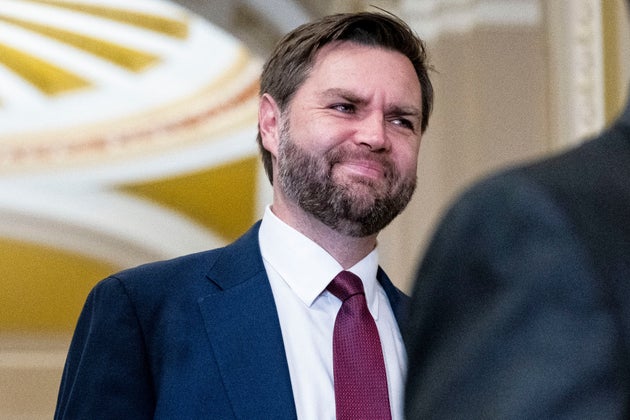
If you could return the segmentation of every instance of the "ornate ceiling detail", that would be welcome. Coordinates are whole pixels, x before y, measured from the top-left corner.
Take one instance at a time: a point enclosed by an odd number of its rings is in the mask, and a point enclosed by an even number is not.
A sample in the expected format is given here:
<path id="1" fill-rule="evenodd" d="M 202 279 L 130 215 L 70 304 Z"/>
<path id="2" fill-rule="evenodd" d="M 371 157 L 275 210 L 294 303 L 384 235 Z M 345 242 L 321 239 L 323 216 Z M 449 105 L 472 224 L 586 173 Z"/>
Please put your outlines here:
<path id="1" fill-rule="evenodd" d="M 411 24 L 421 37 L 428 39 L 434 39 L 450 33 L 466 33 L 480 26 L 507 25 L 535 26 L 540 24 L 542 16 L 539 0 L 401 0 L 399 6 L 400 14 Z"/>

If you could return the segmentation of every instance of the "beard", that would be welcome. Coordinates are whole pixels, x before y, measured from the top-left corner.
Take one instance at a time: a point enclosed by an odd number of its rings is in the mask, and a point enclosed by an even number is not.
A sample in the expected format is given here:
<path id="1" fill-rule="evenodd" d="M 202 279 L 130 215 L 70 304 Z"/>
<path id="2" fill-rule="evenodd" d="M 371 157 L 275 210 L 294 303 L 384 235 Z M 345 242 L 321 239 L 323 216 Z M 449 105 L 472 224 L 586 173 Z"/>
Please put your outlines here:
<path id="1" fill-rule="evenodd" d="M 295 202 L 303 210 L 337 232 L 351 237 L 364 237 L 378 233 L 392 221 L 408 205 L 416 186 L 416 174 L 403 176 L 386 156 L 369 151 L 352 151 L 339 147 L 330 150 L 322 156 L 314 156 L 298 146 L 291 137 L 288 125 L 283 123 L 280 133 L 278 156 L 278 177 L 276 181 L 289 199 Z M 335 164 L 356 158 L 378 160 L 384 168 L 384 179 L 376 180 L 354 176 L 349 181 L 341 182 L 334 179 L 333 168 Z"/>

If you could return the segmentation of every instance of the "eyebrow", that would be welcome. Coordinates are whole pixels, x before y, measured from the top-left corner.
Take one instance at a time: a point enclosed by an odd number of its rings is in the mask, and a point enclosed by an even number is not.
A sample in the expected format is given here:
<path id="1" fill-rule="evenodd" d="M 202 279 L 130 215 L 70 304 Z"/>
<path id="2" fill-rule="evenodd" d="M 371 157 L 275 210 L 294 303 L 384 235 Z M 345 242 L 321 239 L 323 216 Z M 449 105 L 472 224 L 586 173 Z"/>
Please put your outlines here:
<path id="1" fill-rule="evenodd" d="M 329 98 L 340 97 L 349 102 L 360 105 L 366 105 L 369 101 L 353 92 L 342 88 L 330 88 L 321 92 L 320 96 L 324 98 Z M 411 105 L 399 106 L 401 105 L 388 105 L 387 112 L 389 114 L 413 117 L 421 118 L 422 112 L 418 107 Z"/>
<path id="2" fill-rule="evenodd" d="M 330 88 L 321 92 L 320 96 L 325 98 L 329 98 L 340 97 L 346 100 L 355 104 L 364 104 L 369 103 L 367 99 L 361 97 L 349 90 L 340 88 Z"/>

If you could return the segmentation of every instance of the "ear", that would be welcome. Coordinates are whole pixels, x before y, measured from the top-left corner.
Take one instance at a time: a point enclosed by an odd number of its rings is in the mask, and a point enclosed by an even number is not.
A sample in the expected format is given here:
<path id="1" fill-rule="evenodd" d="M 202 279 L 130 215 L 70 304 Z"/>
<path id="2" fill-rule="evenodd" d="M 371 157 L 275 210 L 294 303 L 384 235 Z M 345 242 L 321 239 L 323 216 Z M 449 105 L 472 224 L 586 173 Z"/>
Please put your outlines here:
<path id="1" fill-rule="evenodd" d="M 263 147 L 271 153 L 275 157 L 277 157 L 278 143 L 279 145 L 280 127 L 281 122 L 280 119 L 281 113 L 276 101 L 268 94 L 266 93 L 261 96 L 259 103 L 258 118 L 259 129 L 262 140 Z"/>

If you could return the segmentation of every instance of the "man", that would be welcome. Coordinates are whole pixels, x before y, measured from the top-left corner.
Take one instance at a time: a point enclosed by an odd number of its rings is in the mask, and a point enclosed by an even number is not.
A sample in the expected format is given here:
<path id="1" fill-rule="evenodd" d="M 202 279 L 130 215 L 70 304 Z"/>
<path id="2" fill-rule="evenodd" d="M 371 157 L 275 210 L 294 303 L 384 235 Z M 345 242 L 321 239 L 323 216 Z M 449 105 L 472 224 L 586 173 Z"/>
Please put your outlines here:
<path id="1" fill-rule="evenodd" d="M 261 221 L 236 242 L 224 248 L 142 266 L 113 275 L 96 286 L 88 298 L 73 337 L 60 389 L 55 418 L 208 418 L 331 419 L 345 407 L 342 394 L 334 389 L 356 370 L 337 370 L 339 357 L 334 343 L 337 315 L 342 304 L 334 278 L 343 271 L 343 278 L 357 279 L 360 291 L 351 296 L 366 296 L 370 324 L 381 344 L 376 351 L 387 379 L 372 398 L 388 413 L 380 418 L 402 418 L 402 392 L 406 358 L 398 327 L 401 309 L 407 298 L 393 285 L 377 264 L 377 234 L 407 205 L 415 187 L 418 150 L 432 106 L 432 88 L 428 77 L 424 45 L 403 22 L 390 15 L 371 13 L 333 15 L 295 29 L 280 42 L 263 69 L 259 113 L 259 141 L 266 170 L 273 185 L 273 201 Z M 363 395 L 375 388 L 370 378 L 356 387 Z M 352 329 L 339 334 L 340 340 L 356 331 Z M 367 376 L 376 368 L 368 365 Z"/>
<path id="2" fill-rule="evenodd" d="M 447 213 L 429 247 L 418 272 L 410 310 L 410 323 L 406 333 L 409 364 L 405 401 L 406 417 L 411 419 L 617 419 L 630 417 L 630 108 L 628 104 L 621 118 L 601 136 L 561 155 L 511 170 L 483 181 L 464 194 Z"/>

